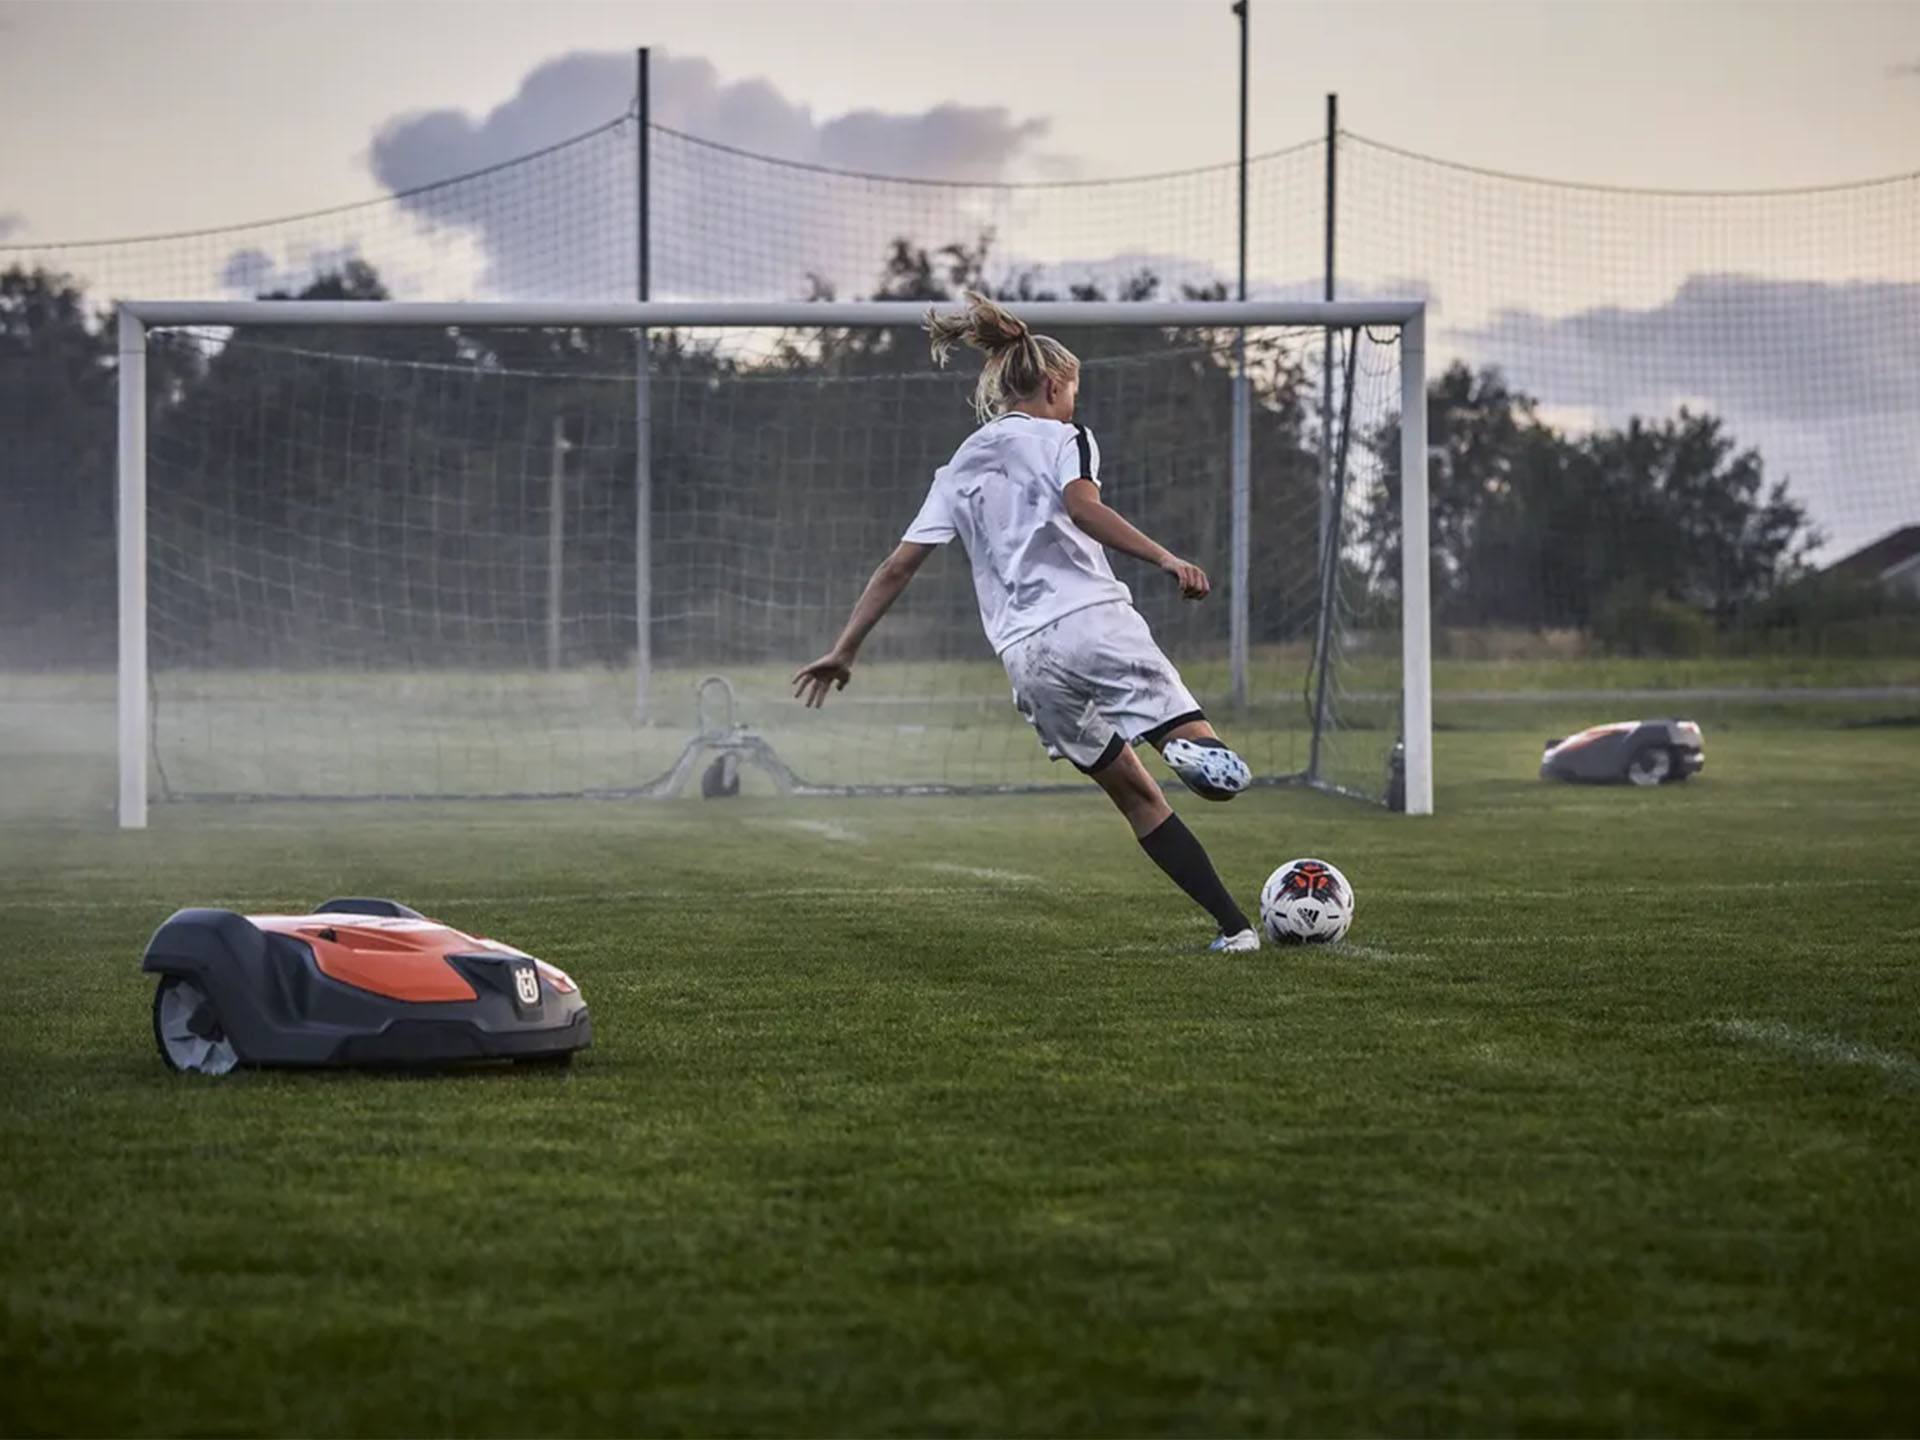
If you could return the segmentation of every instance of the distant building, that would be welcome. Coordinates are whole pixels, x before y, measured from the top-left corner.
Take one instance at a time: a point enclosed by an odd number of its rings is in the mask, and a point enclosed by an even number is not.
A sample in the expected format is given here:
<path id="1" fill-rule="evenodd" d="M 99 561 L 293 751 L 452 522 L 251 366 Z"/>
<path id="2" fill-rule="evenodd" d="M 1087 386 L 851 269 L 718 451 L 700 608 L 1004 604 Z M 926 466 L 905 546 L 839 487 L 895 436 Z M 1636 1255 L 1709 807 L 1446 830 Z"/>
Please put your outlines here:
<path id="1" fill-rule="evenodd" d="M 1864 580 L 1875 581 L 1886 587 L 1920 597 L 1920 525 L 1911 525 L 1894 530 L 1829 566 L 1826 573 Z"/>

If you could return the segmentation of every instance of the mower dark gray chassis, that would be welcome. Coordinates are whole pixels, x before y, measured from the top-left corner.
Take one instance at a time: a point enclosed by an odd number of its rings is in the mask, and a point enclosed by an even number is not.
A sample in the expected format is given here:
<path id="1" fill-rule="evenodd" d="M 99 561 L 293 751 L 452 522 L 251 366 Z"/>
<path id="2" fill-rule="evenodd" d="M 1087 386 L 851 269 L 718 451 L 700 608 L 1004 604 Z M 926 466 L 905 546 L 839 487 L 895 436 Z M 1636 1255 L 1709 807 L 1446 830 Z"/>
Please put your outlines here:
<path id="1" fill-rule="evenodd" d="M 464 934 L 390 900 L 335 899 L 301 916 L 246 916 L 220 909 L 182 909 L 158 928 L 146 949 L 141 968 L 160 977 L 153 1003 L 153 1030 L 162 1058 L 173 1070 L 222 1075 L 239 1065 L 307 1067 L 448 1065 L 482 1060 L 563 1063 L 591 1043 L 591 1021 L 582 995 L 567 973 L 502 943 Z"/>
<path id="2" fill-rule="evenodd" d="M 1622 783 L 1651 786 L 1685 781 L 1704 767 L 1704 744 L 1699 725 L 1683 718 L 1617 722 L 1593 727 L 1567 738 L 1547 740 L 1540 767 L 1541 778 L 1595 784 Z"/>

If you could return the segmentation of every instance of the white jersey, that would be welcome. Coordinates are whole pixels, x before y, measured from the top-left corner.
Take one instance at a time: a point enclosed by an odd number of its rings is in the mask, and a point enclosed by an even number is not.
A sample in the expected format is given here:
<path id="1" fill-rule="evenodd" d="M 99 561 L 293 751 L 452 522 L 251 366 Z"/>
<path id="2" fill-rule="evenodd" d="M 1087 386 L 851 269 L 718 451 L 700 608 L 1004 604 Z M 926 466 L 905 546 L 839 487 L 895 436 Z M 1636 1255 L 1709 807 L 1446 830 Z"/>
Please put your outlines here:
<path id="1" fill-rule="evenodd" d="M 1075 525 L 1064 507 L 1064 487 L 1077 478 L 1099 483 L 1099 452 L 1091 433 L 1084 426 L 1010 412 L 981 427 L 962 444 L 950 462 L 938 470 L 923 507 L 902 538 L 908 542 L 939 544 L 959 537 L 970 560 L 983 626 L 996 653 L 1071 613 L 1097 604 L 1132 601 L 1129 589 L 1113 575 L 1103 547 Z"/>

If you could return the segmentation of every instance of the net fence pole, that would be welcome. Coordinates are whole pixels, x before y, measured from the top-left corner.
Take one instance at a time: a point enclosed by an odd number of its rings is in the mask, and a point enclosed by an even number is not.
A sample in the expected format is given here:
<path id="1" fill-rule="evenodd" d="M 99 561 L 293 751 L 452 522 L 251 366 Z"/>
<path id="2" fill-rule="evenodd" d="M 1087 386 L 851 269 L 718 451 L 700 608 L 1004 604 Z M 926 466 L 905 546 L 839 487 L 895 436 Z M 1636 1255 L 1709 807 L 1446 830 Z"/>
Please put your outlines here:
<path id="1" fill-rule="evenodd" d="M 1403 735 L 1405 744 L 1405 814 L 1433 814 L 1432 694 L 1430 641 L 1429 518 L 1425 377 L 1424 306 L 1404 322 L 1401 333 L 1401 489 Z"/>
<path id="2" fill-rule="evenodd" d="M 1232 424 L 1230 460 L 1229 668 L 1232 705 L 1242 708 L 1247 704 L 1250 631 L 1250 401 L 1244 328 L 1235 333 L 1232 376 Z M 1244 303 L 1247 297 L 1248 179 L 1249 114 L 1248 109 L 1250 0 L 1237 0 L 1232 9 L 1239 22 L 1239 111 L 1237 300 Z"/>
<path id="3" fill-rule="evenodd" d="M 652 517 L 650 343 L 646 326 L 636 329 L 635 418 L 635 716 L 644 720 L 649 710 L 651 670 Z M 650 299 L 650 49 L 637 49 L 636 230 L 637 299 L 644 304 Z"/>
<path id="4" fill-rule="evenodd" d="M 1231 449 L 1231 510 L 1229 650 L 1232 704 L 1243 707 L 1248 701 L 1248 675 L 1250 631 L 1250 426 L 1249 383 L 1245 359 L 1244 338 L 1235 339 Z"/>
<path id="5" fill-rule="evenodd" d="M 650 347 L 648 332 L 643 327 L 636 332 L 637 370 L 635 384 L 635 557 L 636 673 L 635 718 L 644 719 L 649 710 L 651 673 L 652 517 Z"/>
<path id="6" fill-rule="evenodd" d="M 140 318 L 123 308 L 118 317 L 118 483 L 117 528 L 118 609 L 117 700 L 119 775 L 118 818 L 122 829 L 143 829 L 147 826 L 149 711 L 147 601 L 147 496 L 146 417 L 147 330 Z"/>

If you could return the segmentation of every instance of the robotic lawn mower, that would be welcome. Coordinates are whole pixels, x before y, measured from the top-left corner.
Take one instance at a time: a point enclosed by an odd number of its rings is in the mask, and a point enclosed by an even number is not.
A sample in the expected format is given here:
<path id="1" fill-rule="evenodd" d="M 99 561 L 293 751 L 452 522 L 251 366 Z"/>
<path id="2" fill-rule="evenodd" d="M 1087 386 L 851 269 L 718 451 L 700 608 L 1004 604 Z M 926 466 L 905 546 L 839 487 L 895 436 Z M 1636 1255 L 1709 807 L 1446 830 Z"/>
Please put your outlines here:
<path id="1" fill-rule="evenodd" d="M 335 898 L 308 915 L 243 916 L 223 909 L 180 909 L 154 932 L 141 967 L 160 976 L 153 1003 L 153 1030 L 162 1058 L 172 1070 L 219 1075 L 240 1065 L 309 1067 L 439 1065 L 484 1060 L 565 1063 L 591 1043 L 591 1020 L 577 985 L 562 970 L 503 943 L 464 934 L 390 900 Z"/>
<path id="2" fill-rule="evenodd" d="M 1586 783 L 1628 783 L 1645 786 L 1682 782 L 1703 769 L 1704 749 L 1700 726 L 1689 720 L 1663 719 L 1622 722 L 1592 727 L 1568 738 L 1547 740 L 1540 768 L 1541 778 Z"/>

